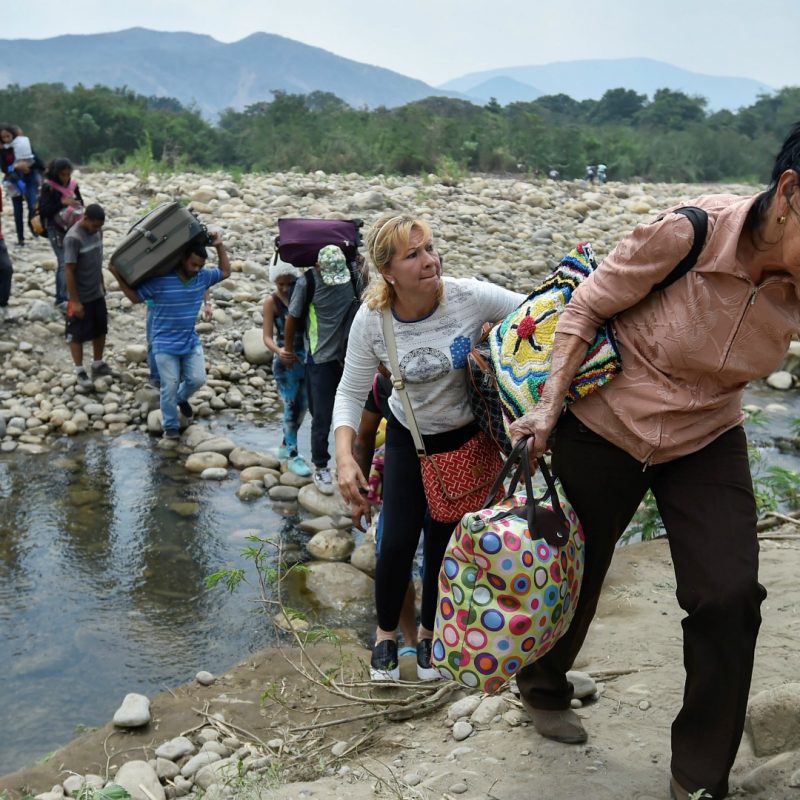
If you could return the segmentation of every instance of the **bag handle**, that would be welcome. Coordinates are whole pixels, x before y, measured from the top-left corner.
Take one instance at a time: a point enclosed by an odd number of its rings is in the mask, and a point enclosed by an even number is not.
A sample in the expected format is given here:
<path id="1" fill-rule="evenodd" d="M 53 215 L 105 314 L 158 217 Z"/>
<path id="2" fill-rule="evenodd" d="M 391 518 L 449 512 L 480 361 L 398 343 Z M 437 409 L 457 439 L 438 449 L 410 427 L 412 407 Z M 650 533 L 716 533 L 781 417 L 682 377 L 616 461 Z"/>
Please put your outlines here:
<path id="1" fill-rule="evenodd" d="M 490 491 L 484 504 L 485 508 L 490 507 L 505 481 L 516 467 L 508 490 L 505 494 L 504 500 L 511 499 L 522 477 L 526 492 L 526 517 L 529 531 L 537 538 L 544 538 L 551 547 L 560 548 L 568 542 L 570 525 L 561 505 L 553 477 L 544 459 L 537 458 L 538 467 L 545 481 L 547 491 L 540 497 L 536 498 L 533 490 L 530 466 L 527 450 L 528 437 L 522 437 L 514 447 Z M 539 503 L 549 498 L 557 522 L 555 526 L 541 524 L 542 520 L 537 523 L 537 507 Z"/>
<path id="2" fill-rule="evenodd" d="M 410 432 L 412 436 L 417 454 L 420 459 L 428 457 L 425 448 L 407 392 L 404 380 L 402 379 L 393 327 L 391 308 L 383 308 L 382 313 L 382 328 L 391 370 L 391 379 L 393 387 L 398 392 Z"/>

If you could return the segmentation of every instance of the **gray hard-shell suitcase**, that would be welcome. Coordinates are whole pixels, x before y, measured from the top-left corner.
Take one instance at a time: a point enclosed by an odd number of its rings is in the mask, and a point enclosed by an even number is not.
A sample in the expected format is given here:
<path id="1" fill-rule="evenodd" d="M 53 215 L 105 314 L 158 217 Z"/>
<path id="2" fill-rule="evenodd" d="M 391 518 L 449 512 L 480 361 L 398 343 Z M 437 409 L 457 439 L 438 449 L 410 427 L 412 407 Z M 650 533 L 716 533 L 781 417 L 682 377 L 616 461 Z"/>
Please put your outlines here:
<path id="1" fill-rule="evenodd" d="M 207 229 L 192 210 L 183 206 L 176 200 L 159 206 L 136 222 L 109 259 L 129 286 L 135 287 L 148 278 L 165 274 L 175 267 L 185 246 L 197 237 L 205 244 L 209 241 Z"/>

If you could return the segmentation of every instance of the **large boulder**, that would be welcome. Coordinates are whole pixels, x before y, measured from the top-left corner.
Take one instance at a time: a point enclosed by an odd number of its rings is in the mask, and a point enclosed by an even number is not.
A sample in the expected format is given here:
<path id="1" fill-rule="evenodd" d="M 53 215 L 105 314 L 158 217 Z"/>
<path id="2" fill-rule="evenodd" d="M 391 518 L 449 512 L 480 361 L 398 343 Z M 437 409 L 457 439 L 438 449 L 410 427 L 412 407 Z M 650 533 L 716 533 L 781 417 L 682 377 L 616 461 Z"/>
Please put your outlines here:
<path id="1" fill-rule="evenodd" d="M 189 472 L 200 473 L 209 468 L 214 467 L 223 468 L 228 466 L 228 459 L 220 453 L 210 452 L 196 452 L 189 455 L 186 461 L 185 466 Z"/>
<path id="2" fill-rule="evenodd" d="M 368 615 L 372 611 L 374 592 L 374 580 L 349 564 L 337 562 L 310 562 L 305 573 L 305 588 L 321 608 L 350 616 Z"/>
<path id="3" fill-rule="evenodd" d="M 218 453 L 226 456 L 236 449 L 236 445 L 233 441 L 226 437 L 220 436 L 212 436 L 211 438 L 205 439 L 198 444 L 193 449 L 198 453 L 206 453 L 204 452 Z"/>
<path id="4" fill-rule="evenodd" d="M 243 350 L 245 359 L 251 364 L 256 365 L 264 365 L 272 362 L 273 356 L 272 351 L 267 348 L 263 341 L 263 333 L 261 328 L 251 328 L 243 333 L 242 340 Z"/>
<path id="5" fill-rule="evenodd" d="M 800 683 L 788 683 L 768 690 L 762 691 L 749 701 L 746 720 L 746 729 L 752 741 L 755 754 L 760 757 L 800 749 Z"/>
<path id="6" fill-rule="evenodd" d="M 376 558 L 375 545 L 371 540 L 364 542 L 356 547 L 353 551 L 350 558 L 350 563 L 356 568 L 370 576 L 374 577 L 376 566 Z"/>

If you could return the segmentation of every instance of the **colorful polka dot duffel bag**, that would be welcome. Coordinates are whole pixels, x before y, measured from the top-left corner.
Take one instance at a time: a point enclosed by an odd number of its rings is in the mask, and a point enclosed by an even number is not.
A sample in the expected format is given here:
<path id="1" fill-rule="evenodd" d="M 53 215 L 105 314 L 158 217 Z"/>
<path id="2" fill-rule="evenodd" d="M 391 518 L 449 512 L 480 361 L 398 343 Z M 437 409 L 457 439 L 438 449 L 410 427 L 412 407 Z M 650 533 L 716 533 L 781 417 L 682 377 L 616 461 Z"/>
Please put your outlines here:
<path id="1" fill-rule="evenodd" d="M 524 665 L 539 658 L 552 648 L 570 625 L 578 600 L 583 572 L 585 548 L 582 527 L 561 486 L 541 458 L 538 466 L 547 486 L 540 498 L 534 496 L 525 439 L 515 446 L 490 496 L 494 498 L 510 472 L 515 472 L 503 500 L 480 511 L 465 515 L 450 540 L 439 575 L 439 597 L 432 650 L 433 664 L 444 677 L 488 693 L 496 692 Z M 524 490 L 516 491 L 523 478 Z"/>

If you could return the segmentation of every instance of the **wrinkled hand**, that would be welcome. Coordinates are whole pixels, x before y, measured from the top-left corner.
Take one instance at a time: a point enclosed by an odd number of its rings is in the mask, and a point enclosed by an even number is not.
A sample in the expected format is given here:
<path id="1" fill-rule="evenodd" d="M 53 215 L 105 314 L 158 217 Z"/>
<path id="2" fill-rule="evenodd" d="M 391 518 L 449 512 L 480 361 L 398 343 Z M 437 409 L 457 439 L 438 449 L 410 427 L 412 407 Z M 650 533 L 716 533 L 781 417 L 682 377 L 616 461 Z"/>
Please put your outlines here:
<path id="1" fill-rule="evenodd" d="M 369 521 L 371 517 L 371 508 L 366 495 L 368 488 L 367 482 L 355 459 L 351 458 L 337 465 L 338 486 L 344 500 L 350 505 L 353 524 L 358 530 L 363 530 L 360 518 L 364 517 Z"/>
<path id="2" fill-rule="evenodd" d="M 546 409 L 537 406 L 534 410 L 516 420 L 510 427 L 512 443 L 516 444 L 523 436 L 529 436 L 528 447 L 529 457 L 532 459 L 540 457 L 548 450 L 548 439 L 558 418 L 558 414 L 554 415 Z"/>
<path id="3" fill-rule="evenodd" d="M 295 352 L 289 351 L 284 347 L 280 348 L 279 347 L 278 356 L 281 362 L 284 366 L 288 368 L 292 367 L 297 360 L 297 356 Z"/>

